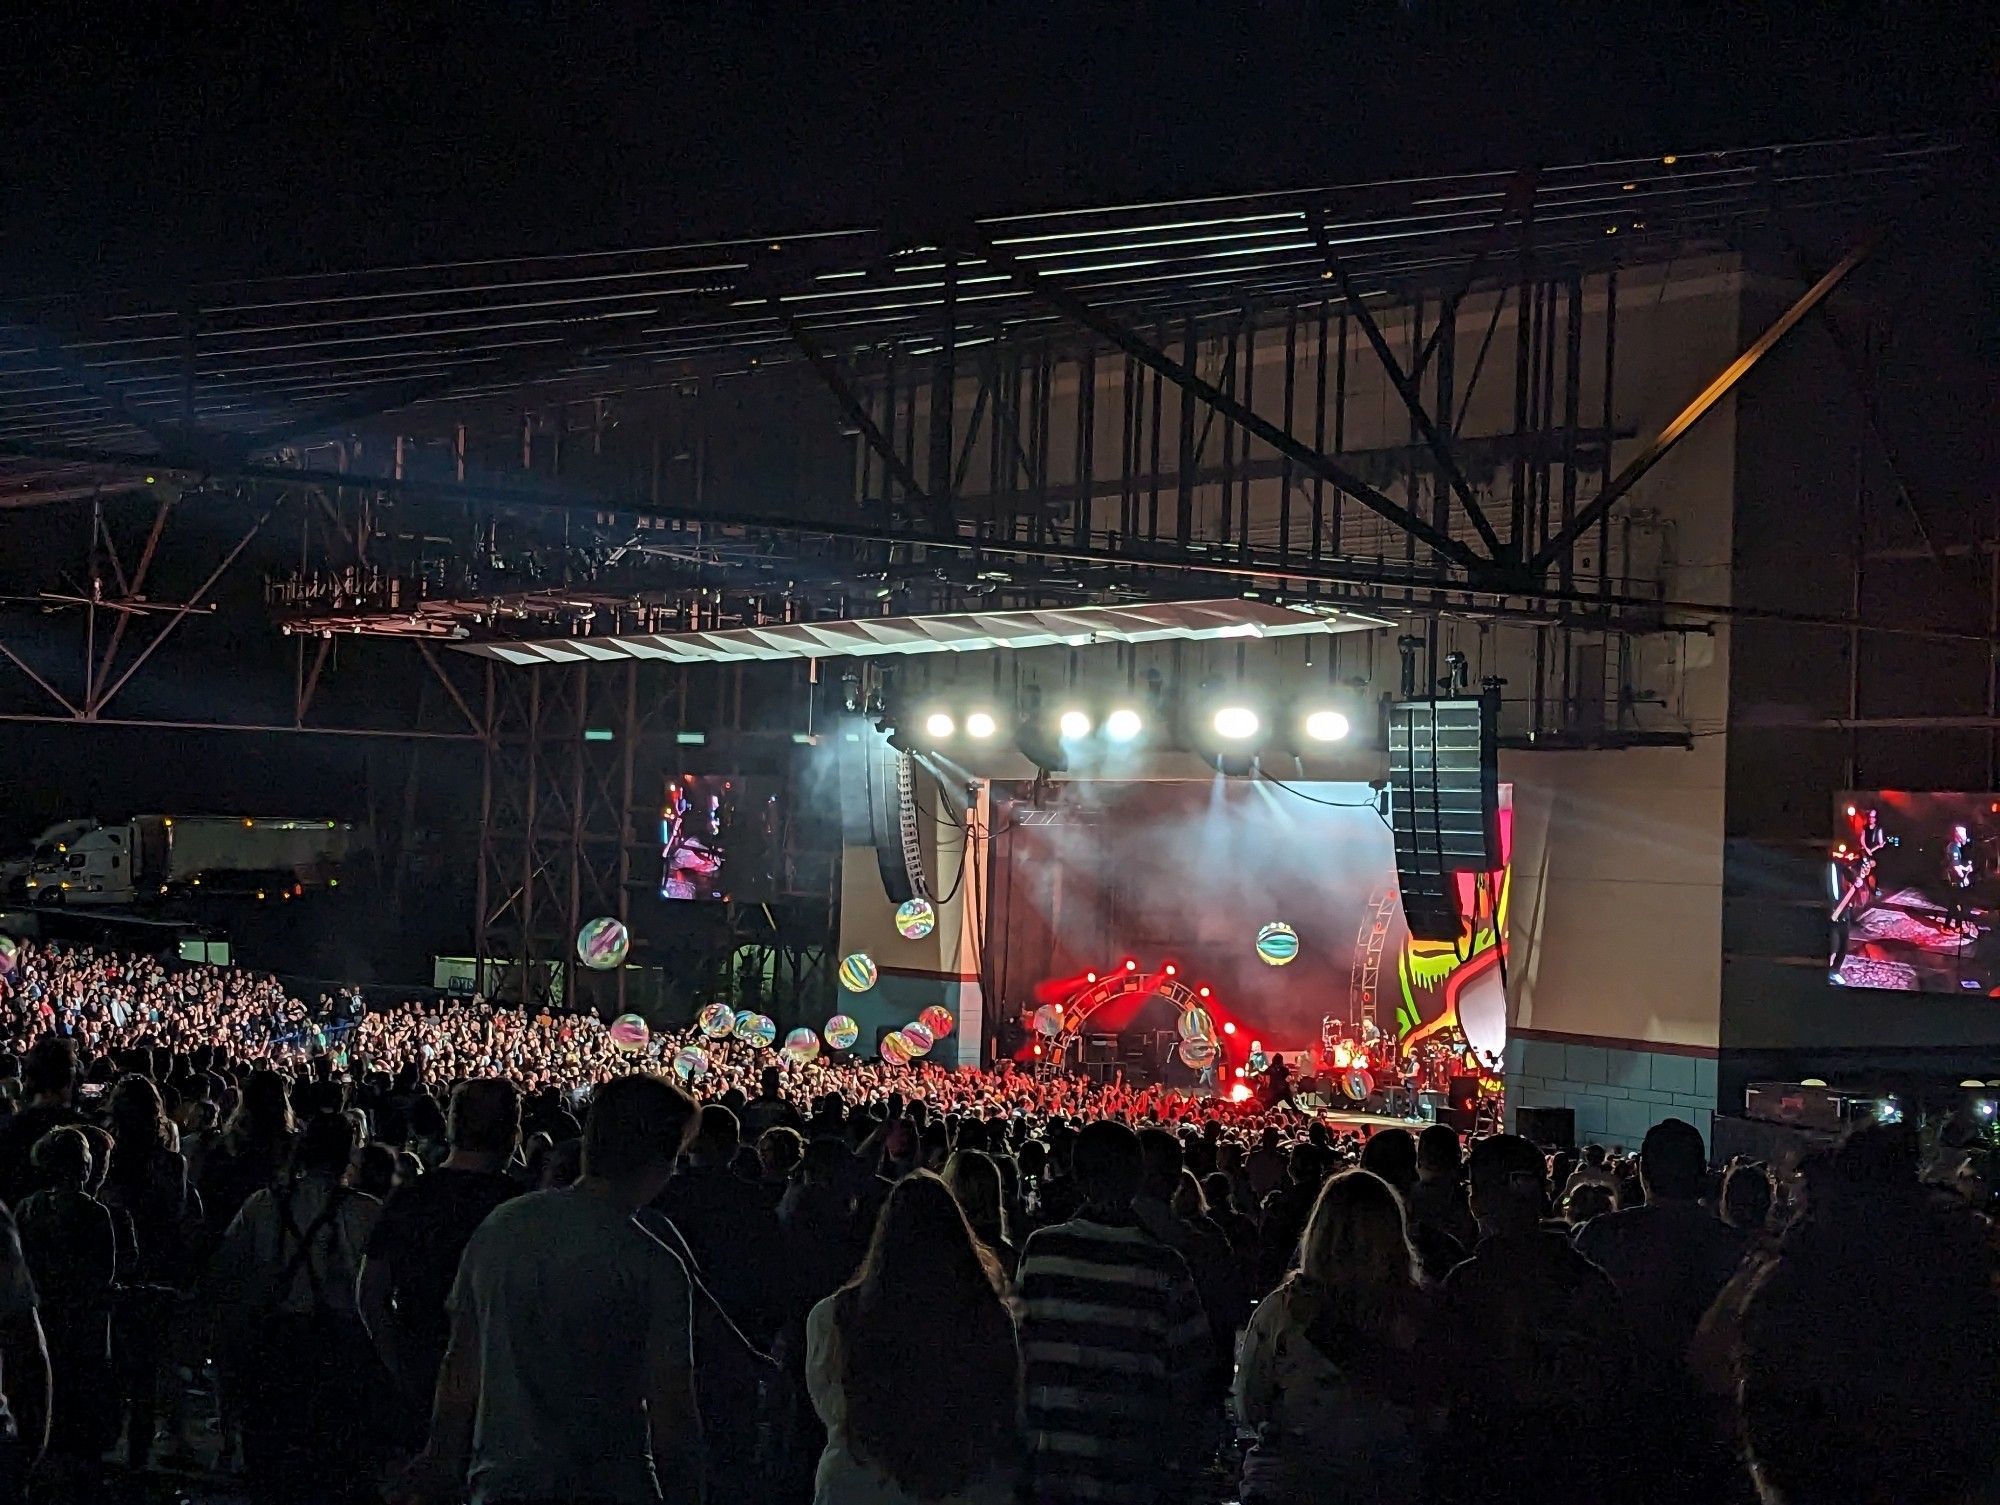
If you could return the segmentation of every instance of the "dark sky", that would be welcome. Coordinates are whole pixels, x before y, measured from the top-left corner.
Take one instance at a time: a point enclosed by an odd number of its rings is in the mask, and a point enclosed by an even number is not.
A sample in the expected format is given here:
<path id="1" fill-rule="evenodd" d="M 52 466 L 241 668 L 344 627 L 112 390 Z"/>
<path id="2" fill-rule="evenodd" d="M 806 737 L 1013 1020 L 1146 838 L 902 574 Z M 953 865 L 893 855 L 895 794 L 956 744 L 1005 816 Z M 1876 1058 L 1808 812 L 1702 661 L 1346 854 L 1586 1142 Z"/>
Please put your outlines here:
<path id="1" fill-rule="evenodd" d="M 884 220 L 941 209 L 997 211 L 1358 179 L 1967 122 L 1986 106 L 1994 50 L 1984 6 L 1968 4 L 1332 4 L 646 5 L 617 0 L 449 6 L 412 0 L 313 6 L 75 1 L 13 19 L 0 81 L 8 127 L 0 272 L 14 288 L 142 281 L 660 241 Z"/>

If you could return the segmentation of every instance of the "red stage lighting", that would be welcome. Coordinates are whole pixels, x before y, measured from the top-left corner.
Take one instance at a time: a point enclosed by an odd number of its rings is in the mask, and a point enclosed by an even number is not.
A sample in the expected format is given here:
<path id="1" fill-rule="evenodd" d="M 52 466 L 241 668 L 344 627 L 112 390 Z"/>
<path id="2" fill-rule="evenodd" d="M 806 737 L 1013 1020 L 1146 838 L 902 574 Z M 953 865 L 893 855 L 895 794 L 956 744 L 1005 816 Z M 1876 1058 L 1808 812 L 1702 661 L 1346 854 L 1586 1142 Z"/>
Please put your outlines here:
<path id="1" fill-rule="evenodd" d="M 1246 1069 L 1240 1066 L 1234 1069 L 1234 1074 L 1236 1078 L 1241 1079 L 1246 1076 Z"/>
<path id="2" fill-rule="evenodd" d="M 1123 964 L 1126 971 L 1135 971 L 1138 965 L 1136 960 L 1127 958 Z"/>
<path id="3" fill-rule="evenodd" d="M 1033 1046 L 1033 1056 L 1040 1057 L 1043 1053 L 1043 1046 L 1038 1043 Z"/>
<path id="4" fill-rule="evenodd" d="M 1230 1102 L 1241 1103 L 1248 1100 L 1252 1094 L 1251 1090 L 1246 1083 L 1238 1082 L 1230 1089 L 1229 1096 Z"/>
<path id="5" fill-rule="evenodd" d="M 1167 963 L 1164 967 L 1164 974 L 1169 977 L 1177 976 L 1177 969 L 1175 965 L 1171 963 Z"/>
<path id="6" fill-rule="evenodd" d="M 1211 997 L 1211 990 L 1207 985 L 1203 985 L 1198 988 L 1198 996 L 1205 999 Z"/>
<path id="7" fill-rule="evenodd" d="M 1227 1035 L 1233 1036 L 1236 1033 L 1237 1027 L 1233 1021 L 1226 1021 L 1223 1026 L 1223 1032 Z"/>
<path id="8" fill-rule="evenodd" d="M 1857 808 L 1853 805 L 1848 805 L 1845 812 L 1848 817 L 1853 818 L 1857 813 Z"/>
<path id="9" fill-rule="evenodd" d="M 1094 984 L 1097 980 L 1097 975 L 1094 971 L 1085 973 L 1085 979 L 1087 984 Z"/>

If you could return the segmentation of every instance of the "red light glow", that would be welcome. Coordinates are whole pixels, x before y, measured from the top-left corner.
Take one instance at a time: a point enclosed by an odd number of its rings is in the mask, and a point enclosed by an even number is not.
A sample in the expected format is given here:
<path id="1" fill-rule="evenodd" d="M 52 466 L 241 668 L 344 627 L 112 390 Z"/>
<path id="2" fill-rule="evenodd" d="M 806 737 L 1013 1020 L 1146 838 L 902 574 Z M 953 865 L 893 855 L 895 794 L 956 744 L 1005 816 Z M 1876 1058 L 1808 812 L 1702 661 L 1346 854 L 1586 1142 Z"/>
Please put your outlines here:
<path id="1" fill-rule="evenodd" d="M 1243 1079 L 1246 1075 L 1246 1069 L 1240 1066 L 1234 1069 L 1234 1075 L 1238 1080 Z"/>
<path id="2" fill-rule="evenodd" d="M 1094 972 L 1086 972 L 1085 977 L 1086 983 L 1095 983 L 1097 980 L 1097 974 Z"/>
<path id="3" fill-rule="evenodd" d="M 1198 997 L 1207 998 L 1211 996 L 1211 990 L 1207 985 L 1203 985 L 1198 988 Z"/>
<path id="4" fill-rule="evenodd" d="M 1135 971 L 1138 965 L 1136 960 L 1128 958 L 1123 964 L 1126 971 Z"/>
<path id="5" fill-rule="evenodd" d="M 1175 965 L 1171 963 L 1167 963 L 1164 967 L 1164 972 L 1166 976 L 1171 977 L 1177 975 L 1177 969 Z"/>
<path id="6" fill-rule="evenodd" d="M 1229 1095 L 1230 1101 L 1240 1103 L 1248 1100 L 1252 1095 L 1251 1090 L 1247 1084 L 1238 1081 L 1230 1090 Z"/>
<path id="7" fill-rule="evenodd" d="M 1225 1035 L 1233 1036 L 1237 1032 L 1237 1027 L 1233 1021 L 1224 1022 L 1223 1031 Z"/>
<path id="8" fill-rule="evenodd" d="M 1034 1056 L 1039 1057 L 1043 1054 L 1043 1046 L 1038 1043 L 1033 1046 L 1033 1052 Z"/>

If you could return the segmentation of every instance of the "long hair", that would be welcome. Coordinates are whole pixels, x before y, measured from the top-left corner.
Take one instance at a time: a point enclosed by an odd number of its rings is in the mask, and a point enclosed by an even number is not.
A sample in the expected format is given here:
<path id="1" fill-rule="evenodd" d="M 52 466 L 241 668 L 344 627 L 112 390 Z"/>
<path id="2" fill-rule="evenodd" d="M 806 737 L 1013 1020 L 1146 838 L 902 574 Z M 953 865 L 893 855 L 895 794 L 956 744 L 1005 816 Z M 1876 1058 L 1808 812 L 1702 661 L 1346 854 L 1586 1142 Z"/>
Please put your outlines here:
<path id="1" fill-rule="evenodd" d="M 244 1078 L 238 1103 L 230 1117 L 225 1132 L 228 1148 L 239 1153 L 250 1148 L 283 1149 L 296 1133 L 296 1123 L 284 1079 L 271 1070 L 255 1070 Z"/>
<path id="2" fill-rule="evenodd" d="M 994 1160 L 982 1150 L 959 1150 L 952 1154 L 941 1173 L 946 1186 L 959 1203 L 972 1229 L 990 1247 L 1006 1240 L 1008 1233 L 1006 1208 L 1000 1171 Z"/>
<path id="3" fill-rule="evenodd" d="M 919 1170 L 898 1181 L 883 1208 L 860 1270 L 836 1296 L 835 1321 L 850 1443 L 856 1457 L 879 1468 L 902 1489 L 926 1500 L 955 1494 L 1008 1451 L 1018 1423 L 1021 1379 L 1019 1352 L 999 1266 L 975 1237 L 957 1200 L 939 1177 Z M 939 1359 L 948 1353 L 954 1373 L 949 1383 L 938 1382 Z"/>
<path id="4" fill-rule="evenodd" d="M 114 1156 L 122 1161 L 136 1158 L 142 1161 L 148 1152 L 171 1147 L 173 1131 L 158 1090 L 150 1079 L 139 1075 L 125 1075 L 114 1085 L 108 1101 L 108 1118 L 118 1146 L 126 1154 Z"/>
<path id="5" fill-rule="evenodd" d="M 1305 1303 L 1307 1321 L 1322 1319 L 1373 1334 L 1385 1333 L 1398 1318 L 1409 1314 L 1419 1286 L 1417 1260 L 1409 1238 L 1402 1200 L 1388 1182 L 1370 1171 L 1354 1170 L 1328 1180 L 1319 1194 L 1302 1238 L 1300 1268 L 1287 1282 L 1295 1286 L 1294 1296 Z"/>

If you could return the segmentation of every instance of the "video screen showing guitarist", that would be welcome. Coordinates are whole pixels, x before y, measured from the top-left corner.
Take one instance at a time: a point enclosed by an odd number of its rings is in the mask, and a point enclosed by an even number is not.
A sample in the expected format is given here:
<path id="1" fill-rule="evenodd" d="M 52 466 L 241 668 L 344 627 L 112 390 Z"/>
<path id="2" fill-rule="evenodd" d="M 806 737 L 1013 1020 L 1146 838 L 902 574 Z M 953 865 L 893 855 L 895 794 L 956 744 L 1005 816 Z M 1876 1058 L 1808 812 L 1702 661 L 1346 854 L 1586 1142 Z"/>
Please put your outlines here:
<path id="1" fill-rule="evenodd" d="M 1829 980 L 1842 987 L 1917 992 L 1974 992 L 2000 998 L 2000 794 L 1888 792 L 1844 796 L 1827 867 L 1831 928 Z"/>

